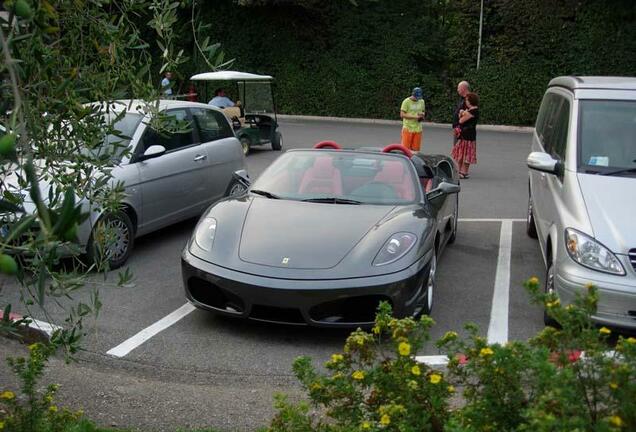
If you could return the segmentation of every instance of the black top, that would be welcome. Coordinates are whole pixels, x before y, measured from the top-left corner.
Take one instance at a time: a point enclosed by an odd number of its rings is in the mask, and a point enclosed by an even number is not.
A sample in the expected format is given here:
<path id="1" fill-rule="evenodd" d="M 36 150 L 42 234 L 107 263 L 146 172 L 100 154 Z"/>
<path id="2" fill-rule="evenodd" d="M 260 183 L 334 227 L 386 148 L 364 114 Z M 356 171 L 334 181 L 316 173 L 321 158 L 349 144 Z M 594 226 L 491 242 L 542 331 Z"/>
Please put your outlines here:
<path id="1" fill-rule="evenodd" d="M 453 129 L 459 125 L 459 111 L 463 109 L 466 109 L 465 103 L 465 99 L 463 97 L 459 99 L 457 103 L 453 114 L 452 125 Z"/>
<path id="2" fill-rule="evenodd" d="M 464 140 L 472 141 L 476 141 L 476 126 L 478 122 L 479 118 L 479 108 L 471 108 L 469 111 L 474 117 L 461 124 L 461 133 L 460 138 Z"/>

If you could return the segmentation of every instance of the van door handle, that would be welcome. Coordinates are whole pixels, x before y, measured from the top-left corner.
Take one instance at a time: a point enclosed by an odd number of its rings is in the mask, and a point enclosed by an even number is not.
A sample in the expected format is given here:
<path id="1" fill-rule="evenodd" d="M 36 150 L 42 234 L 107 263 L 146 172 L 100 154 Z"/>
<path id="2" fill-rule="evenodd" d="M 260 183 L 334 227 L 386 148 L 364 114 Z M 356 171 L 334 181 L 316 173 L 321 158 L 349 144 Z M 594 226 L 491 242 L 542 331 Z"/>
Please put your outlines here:
<path id="1" fill-rule="evenodd" d="M 202 161 L 207 159 L 207 156 L 205 155 L 196 155 L 194 159 L 195 162 Z"/>

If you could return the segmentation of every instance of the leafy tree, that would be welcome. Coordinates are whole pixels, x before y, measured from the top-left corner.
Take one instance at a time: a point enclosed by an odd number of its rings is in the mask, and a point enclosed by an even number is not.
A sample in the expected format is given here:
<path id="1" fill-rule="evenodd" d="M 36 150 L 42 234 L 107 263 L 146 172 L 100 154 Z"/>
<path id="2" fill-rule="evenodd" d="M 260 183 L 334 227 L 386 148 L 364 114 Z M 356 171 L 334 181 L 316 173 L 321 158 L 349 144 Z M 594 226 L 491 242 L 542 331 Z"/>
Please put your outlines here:
<path id="1" fill-rule="evenodd" d="M 158 127 L 170 128 L 158 111 L 159 90 L 157 72 L 176 70 L 188 63 L 192 45 L 187 42 L 196 41 L 197 56 L 213 69 L 224 65 L 220 46 L 196 39 L 203 28 L 197 21 L 193 3 L 186 1 L 148 0 L 6 0 L 0 10 L 0 123 L 7 129 L 0 141 L 0 271 L 16 279 L 2 278 L 2 289 L 18 289 L 24 308 L 39 307 L 46 313 L 46 299 L 69 297 L 84 285 L 90 272 L 108 272 L 104 253 L 88 266 L 84 266 L 83 251 L 76 243 L 78 226 L 89 216 L 80 200 L 90 202 L 90 211 L 107 213 L 118 209 L 125 190 L 123 184 L 114 182 L 112 171 L 120 157 L 127 152 L 128 138 L 113 126 L 119 118 L 107 110 L 118 99 L 141 99 L 146 112 L 152 113 Z M 54 335 L 55 342 L 62 344 L 72 353 L 76 350 L 83 331 L 83 319 L 100 309 L 98 285 L 94 284 L 90 301 L 78 302 L 68 309 L 69 316 L 63 330 Z M 181 16 L 189 17 L 183 22 L 192 28 L 191 37 L 183 44 L 176 29 Z M 13 331 L 16 324 L 7 319 L 12 305 L 6 305 L 4 318 L 0 323 L 0 332 Z M 119 275 L 119 284 L 130 283 L 131 275 L 127 270 Z M 107 251 L 109 236 L 99 236 L 105 238 L 100 250 Z M 153 53 L 160 53 L 153 64 Z"/>

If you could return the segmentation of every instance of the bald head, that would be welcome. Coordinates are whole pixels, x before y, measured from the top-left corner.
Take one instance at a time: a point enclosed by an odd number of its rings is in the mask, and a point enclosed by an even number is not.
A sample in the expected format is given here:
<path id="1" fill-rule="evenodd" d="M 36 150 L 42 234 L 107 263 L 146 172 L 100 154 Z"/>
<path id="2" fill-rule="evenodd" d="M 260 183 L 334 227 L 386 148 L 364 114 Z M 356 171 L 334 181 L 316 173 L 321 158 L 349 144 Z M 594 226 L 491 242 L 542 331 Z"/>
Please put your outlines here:
<path id="1" fill-rule="evenodd" d="M 470 86 L 468 82 L 466 81 L 462 81 L 458 84 L 457 88 L 457 92 L 461 97 L 465 97 L 467 93 L 471 92 L 470 91 Z"/>

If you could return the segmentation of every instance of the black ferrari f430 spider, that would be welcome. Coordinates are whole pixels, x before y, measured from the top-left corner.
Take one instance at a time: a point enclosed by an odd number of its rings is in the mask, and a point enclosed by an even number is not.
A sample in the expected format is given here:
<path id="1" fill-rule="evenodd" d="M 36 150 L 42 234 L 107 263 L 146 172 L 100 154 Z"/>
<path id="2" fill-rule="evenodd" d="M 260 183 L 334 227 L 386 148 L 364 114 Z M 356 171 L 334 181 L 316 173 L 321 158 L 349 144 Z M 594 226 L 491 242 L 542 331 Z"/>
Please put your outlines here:
<path id="1" fill-rule="evenodd" d="M 354 327 L 372 325 L 379 302 L 388 301 L 397 317 L 431 314 L 436 286 L 437 262 L 445 246 L 454 241 L 457 234 L 459 178 L 455 163 L 447 156 L 415 153 L 395 143 L 382 149 L 343 149 L 334 141 L 324 141 L 309 149 L 289 150 L 276 159 L 252 185 L 247 178 L 240 179 L 249 187 L 247 193 L 217 202 L 204 213 L 182 255 L 182 274 L 187 299 L 197 307 L 223 315 L 270 322 L 327 327 Z"/>

